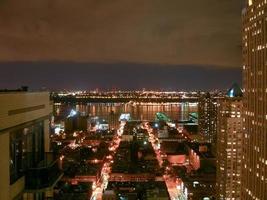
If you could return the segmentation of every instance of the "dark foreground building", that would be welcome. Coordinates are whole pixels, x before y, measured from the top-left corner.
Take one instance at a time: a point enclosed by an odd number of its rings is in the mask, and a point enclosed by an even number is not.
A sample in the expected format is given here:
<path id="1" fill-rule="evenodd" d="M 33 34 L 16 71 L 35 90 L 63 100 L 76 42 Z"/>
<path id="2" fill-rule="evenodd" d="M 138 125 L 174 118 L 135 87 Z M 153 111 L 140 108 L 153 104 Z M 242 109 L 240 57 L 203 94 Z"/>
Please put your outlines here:
<path id="1" fill-rule="evenodd" d="M 52 110 L 52 105 L 49 98 L 49 93 L 45 92 L 8 91 L 0 92 L 0 154 L 1 158 L 0 165 L 0 186 L 1 190 L 0 195 L 1 200 L 17 199 L 21 200 L 23 199 L 32 200 L 30 199 L 41 200 L 53 196 L 53 187 L 62 175 L 58 167 L 57 161 L 49 151 L 49 120 Z"/>

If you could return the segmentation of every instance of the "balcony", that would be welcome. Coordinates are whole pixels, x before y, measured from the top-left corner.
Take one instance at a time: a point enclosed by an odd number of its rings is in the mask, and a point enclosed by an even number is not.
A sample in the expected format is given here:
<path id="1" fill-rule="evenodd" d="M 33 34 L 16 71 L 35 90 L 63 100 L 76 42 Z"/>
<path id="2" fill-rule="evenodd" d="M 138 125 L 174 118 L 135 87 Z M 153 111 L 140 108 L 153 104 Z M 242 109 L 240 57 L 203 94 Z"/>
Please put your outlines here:
<path id="1" fill-rule="evenodd" d="M 31 192 L 31 191 L 35 192 L 36 190 L 40 190 L 40 191 L 48 189 L 53 188 L 57 181 L 61 178 L 63 174 L 60 169 L 59 166 L 59 159 L 58 159 L 51 153 L 45 153 L 44 159 L 35 166 L 28 169 L 25 174 L 25 187 L 26 191 Z"/>

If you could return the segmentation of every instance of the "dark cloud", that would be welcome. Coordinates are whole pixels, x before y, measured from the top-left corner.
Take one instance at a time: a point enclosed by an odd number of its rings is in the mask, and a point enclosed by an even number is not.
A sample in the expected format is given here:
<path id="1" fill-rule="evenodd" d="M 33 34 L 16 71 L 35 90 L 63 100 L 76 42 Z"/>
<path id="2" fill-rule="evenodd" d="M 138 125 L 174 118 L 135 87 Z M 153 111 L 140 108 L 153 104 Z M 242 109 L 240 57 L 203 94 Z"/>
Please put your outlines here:
<path id="1" fill-rule="evenodd" d="M 0 74 L 0 88 L 17 88 L 23 85 L 28 85 L 32 89 L 39 89 L 43 87 L 50 89 L 93 89 L 97 88 L 102 89 L 110 89 L 114 88 L 121 89 L 140 89 L 144 88 L 151 89 L 176 90 L 189 90 L 196 89 L 200 90 L 219 89 L 226 89 L 230 87 L 233 82 L 241 82 L 241 68 L 224 68 L 217 66 L 185 65 L 165 65 L 147 64 L 123 63 L 109 64 L 91 63 L 59 62 L 13 62 L 11 63 L 0 63 L 0 68 L 3 69 Z"/>
<path id="2" fill-rule="evenodd" d="M 1 0 L 0 5 L 0 61 L 17 61 L 22 60 L 39 61 L 43 60 L 74 61 L 114 63 L 121 62 L 172 64 L 176 66 L 182 64 L 212 65 L 216 66 L 239 67 L 241 62 L 240 35 L 240 18 L 242 0 L 29 0 L 25 1 L 17 0 Z"/>

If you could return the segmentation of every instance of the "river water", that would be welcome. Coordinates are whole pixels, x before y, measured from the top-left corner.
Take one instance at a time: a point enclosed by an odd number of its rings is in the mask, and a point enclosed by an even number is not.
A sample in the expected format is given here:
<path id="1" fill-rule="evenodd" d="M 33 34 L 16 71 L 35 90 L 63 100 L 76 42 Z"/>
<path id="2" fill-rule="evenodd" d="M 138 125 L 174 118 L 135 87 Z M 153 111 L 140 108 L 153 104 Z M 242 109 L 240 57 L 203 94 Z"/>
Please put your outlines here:
<path id="1" fill-rule="evenodd" d="M 190 113 L 198 111 L 198 107 L 197 103 L 183 102 L 185 103 L 98 103 L 78 104 L 74 105 L 68 104 L 55 104 L 54 109 L 54 116 L 58 119 L 64 119 L 69 114 L 72 109 L 83 113 L 90 116 L 97 116 L 106 120 L 114 127 L 118 124 L 118 119 L 122 113 L 129 113 L 132 119 L 139 120 L 148 120 L 150 121 L 155 119 L 155 114 L 158 112 L 162 112 L 169 116 L 173 120 L 188 120 Z"/>

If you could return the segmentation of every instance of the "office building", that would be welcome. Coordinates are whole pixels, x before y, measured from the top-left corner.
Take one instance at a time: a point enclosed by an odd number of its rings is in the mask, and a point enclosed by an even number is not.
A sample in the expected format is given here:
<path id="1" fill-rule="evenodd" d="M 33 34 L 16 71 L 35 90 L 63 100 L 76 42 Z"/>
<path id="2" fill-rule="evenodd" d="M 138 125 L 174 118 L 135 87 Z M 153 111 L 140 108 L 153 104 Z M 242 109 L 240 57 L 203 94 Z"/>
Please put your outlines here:
<path id="1" fill-rule="evenodd" d="M 216 141 L 216 134 L 217 126 L 216 128 L 217 122 L 217 99 L 216 99 L 209 94 L 211 93 L 209 93 L 201 94 L 201 95 L 199 99 L 198 109 L 199 117 L 198 122 L 199 124 L 198 131 L 201 135 L 205 136 L 206 141 L 211 143 L 215 143 Z"/>
<path id="2" fill-rule="evenodd" d="M 219 101 L 218 108 L 218 120 L 217 143 L 217 175 L 216 179 L 217 195 L 217 199 L 222 200 L 230 200 L 234 199 L 236 200 L 241 199 L 240 195 L 241 191 L 241 167 L 242 145 L 243 128 L 242 111 L 243 107 L 242 98 L 242 92 L 238 85 L 234 84 L 232 88 L 228 91 L 227 96 Z"/>
<path id="3" fill-rule="evenodd" d="M 242 11 L 243 25 L 242 29 L 243 63 L 243 76 L 244 98 L 244 108 L 245 130 L 243 146 L 242 167 L 242 200 L 263 200 L 267 199 L 267 0 L 248 0 L 246 8 Z"/>

